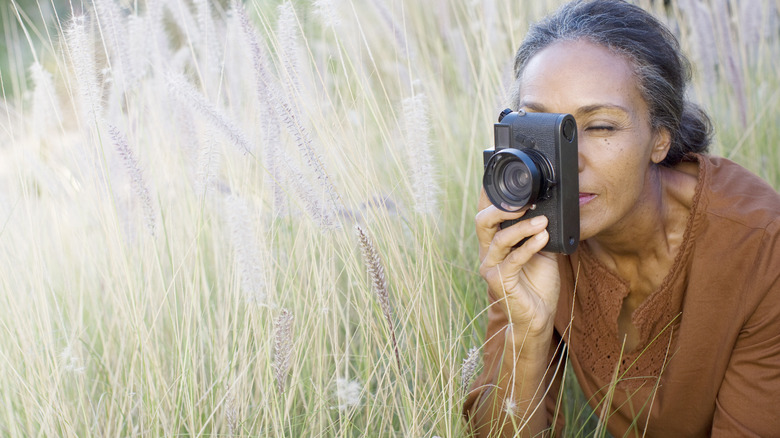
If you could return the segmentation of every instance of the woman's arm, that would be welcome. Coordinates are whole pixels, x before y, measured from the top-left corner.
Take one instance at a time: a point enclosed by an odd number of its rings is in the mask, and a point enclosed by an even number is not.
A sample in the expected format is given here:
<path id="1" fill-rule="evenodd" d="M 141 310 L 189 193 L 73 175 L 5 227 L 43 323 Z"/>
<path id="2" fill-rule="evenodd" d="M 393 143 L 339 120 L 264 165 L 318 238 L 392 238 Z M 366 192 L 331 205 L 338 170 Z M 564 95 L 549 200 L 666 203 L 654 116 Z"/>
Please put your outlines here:
<path id="1" fill-rule="evenodd" d="M 747 311 L 748 317 L 743 325 L 730 357 L 728 366 L 717 396 L 712 431 L 712 436 L 780 436 L 780 416 L 777 411 L 780 398 L 780 219 L 777 219 L 765 232 L 758 258 L 754 264 L 755 274 L 751 276 L 753 283 L 745 286 L 751 291 L 761 291 L 759 300 L 744 300 L 743 304 L 751 306 Z"/>
<path id="2" fill-rule="evenodd" d="M 544 343 L 542 340 L 516 339 L 514 329 L 506 323 L 503 311 L 495 310 L 492 305 L 489 310 L 488 337 L 484 347 L 483 357 L 485 366 L 482 373 L 476 380 L 464 406 L 465 413 L 476 436 L 514 436 L 516 430 L 524 426 L 524 433 L 520 436 L 534 436 L 548 428 L 554 403 L 558 390 L 556 383 L 560 380 L 562 369 L 560 346 L 553 336 Z"/>
<path id="3" fill-rule="evenodd" d="M 490 300 L 488 331 L 484 353 L 484 372 L 478 379 L 464 409 L 474 431 L 479 436 L 513 435 L 516 430 L 523 429 L 523 436 L 534 436 L 549 428 L 547 410 L 543 404 L 545 392 L 555 367 L 550 372 L 550 347 L 553 336 L 553 325 L 560 285 L 558 265 L 553 255 L 538 253 L 547 242 L 546 219 L 539 221 L 521 221 L 505 229 L 499 229 L 499 224 L 504 221 L 521 217 L 524 213 L 506 213 L 492 206 L 483 192 L 480 201 L 480 211 L 476 219 L 477 234 L 480 244 L 480 273 L 487 283 Z M 527 237 L 532 237 L 517 249 L 513 246 Z"/>

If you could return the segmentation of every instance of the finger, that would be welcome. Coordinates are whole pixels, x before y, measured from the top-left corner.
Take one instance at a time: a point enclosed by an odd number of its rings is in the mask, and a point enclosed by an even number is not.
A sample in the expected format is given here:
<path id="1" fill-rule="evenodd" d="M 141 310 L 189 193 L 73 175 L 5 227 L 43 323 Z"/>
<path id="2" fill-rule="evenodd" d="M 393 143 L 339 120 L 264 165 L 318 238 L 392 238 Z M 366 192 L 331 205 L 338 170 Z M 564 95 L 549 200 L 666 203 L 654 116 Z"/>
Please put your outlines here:
<path id="1" fill-rule="evenodd" d="M 545 229 L 548 224 L 548 219 L 544 216 L 537 216 L 528 220 L 519 221 L 511 226 L 496 232 L 491 240 L 487 249 L 482 264 L 489 268 L 503 262 L 506 257 L 511 253 L 520 242 L 529 237 L 537 235 L 542 232 L 546 235 Z M 533 251 L 530 255 L 532 255 L 545 246 L 543 245 L 535 249 L 536 241 L 531 247 Z M 526 241 L 521 247 L 527 243 Z"/>
<path id="2" fill-rule="evenodd" d="M 525 209 L 517 212 L 507 212 L 499 209 L 493 205 L 489 205 L 489 206 L 479 211 L 475 218 L 475 223 L 477 228 L 478 238 L 480 233 L 489 233 L 488 237 L 492 239 L 492 235 L 499 229 L 499 225 L 503 222 L 510 220 L 518 219 L 524 215 L 526 210 Z"/>
<path id="3" fill-rule="evenodd" d="M 520 246 L 513 250 L 506 256 L 501 264 L 502 271 L 509 272 L 514 272 L 518 270 L 528 263 L 532 257 L 541 251 L 549 241 L 549 234 L 545 228 L 538 233 L 532 236 Z"/>
<path id="4" fill-rule="evenodd" d="M 547 255 L 539 251 L 546 245 L 549 240 L 549 233 L 544 229 L 530 238 L 518 247 L 511 250 L 507 256 L 497 265 L 487 266 L 491 263 L 487 257 L 485 262 L 480 267 L 480 273 L 487 283 L 494 299 L 498 300 L 504 298 L 507 292 L 506 287 L 507 282 L 512 283 L 516 281 L 511 278 L 520 275 L 524 266 L 529 263 L 532 257 L 538 254 L 547 258 Z"/>
<path id="5" fill-rule="evenodd" d="M 483 187 L 480 192 L 478 203 L 478 210 L 482 210 L 486 208 L 491 205 L 494 205 L 487 195 Z M 501 205 L 505 211 L 518 212 L 528 210 L 527 206 L 517 207 L 512 206 L 502 203 Z"/>
<path id="6" fill-rule="evenodd" d="M 480 191 L 480 193 L 478 201 L 478 210 L 482 210 L 486 208 L 491 205 L 491 202 L 488 197 L 483 187 Z"/>
<path id="7" fill-rule="evenodd" d="M 480 194 L 480 198 L 478 204 L 478 213 L 475 218 L 475 222 L 477 226 L 478 238 L 480 237 L 480 231 L 488 233 L 483 235 L 486 239 L 485 242 L 489 242 L 492 238 L 492 236 L 498 229 L 498 225 L 505 221 L 510 220 L 517 219 L 523 216 L 528 209 L 527 205 L 515 211 L 507 211 L 500 209 L 491 203 L 483 188 Z"/>
<path id="8" fill-rule="evenodd" d="M 492 205 L 490 205 L 479 212 L 475 218 L 476 230 L 477 237 L 480 245 L 480 259 L 484 258 L 484 255 L 489 247 L 496 233 L 499 232 L 500 224 L 506 221 L 519 219 L 526 213 L 523 211 L 511 213 L 503 211 Z"/>
<path id="9" fill-rule="evenodd" d="M 511 212 L 502 210 L 492 204 L 487 207 L 479 211 L 476 216 L 475 221 L 478 227 L 487 228 L 498 228 L 498 225 L 505 221 L 516 219 L 518 219 L 524 215 L 528 209 L 528 207 L 524 207 L 520 210 Z"/>

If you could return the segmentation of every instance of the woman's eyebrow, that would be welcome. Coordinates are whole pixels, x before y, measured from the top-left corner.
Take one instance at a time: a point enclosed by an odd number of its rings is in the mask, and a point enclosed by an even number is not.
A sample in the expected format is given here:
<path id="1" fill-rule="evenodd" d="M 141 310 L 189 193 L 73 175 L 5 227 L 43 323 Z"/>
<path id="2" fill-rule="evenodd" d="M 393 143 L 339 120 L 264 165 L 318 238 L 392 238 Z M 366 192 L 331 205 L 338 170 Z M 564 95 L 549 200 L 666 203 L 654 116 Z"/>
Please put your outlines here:
<path id="1" fill-rule="evenodd" d="M 615 111 L 620 112 L 627 116 L 631 112 L 626 108 L 622 106 L 614 104 L 602 103 L 598 104 L 589 105 L 578 108 L 575 115 L 588 115 L 596 112 L 605 110 L 615 112 Z"/>
<path id="2" fill-rule="evenodd" d="M 534 102 L 523 101 L 520 105 L 520 108 L 525 108 L 534 112 L 546 113 L 547 112 L 545 108 L 542 104 Z"/>
<path id="3" fill-rule="evenodd" d="M 607 111 L 615 111 L 623 113 L 625 115 L 629 115 L 630 111 L 626 108 L 620 105 L 608 103 L 598 103 L 579 107 L 573 115 L 575 116 L 582 116 L 591 114 L 595 112 L 606 110 Z M 531 101 L 522 101 L 520 107 L 536 112 L 549 112 L 543 104 Z"/>

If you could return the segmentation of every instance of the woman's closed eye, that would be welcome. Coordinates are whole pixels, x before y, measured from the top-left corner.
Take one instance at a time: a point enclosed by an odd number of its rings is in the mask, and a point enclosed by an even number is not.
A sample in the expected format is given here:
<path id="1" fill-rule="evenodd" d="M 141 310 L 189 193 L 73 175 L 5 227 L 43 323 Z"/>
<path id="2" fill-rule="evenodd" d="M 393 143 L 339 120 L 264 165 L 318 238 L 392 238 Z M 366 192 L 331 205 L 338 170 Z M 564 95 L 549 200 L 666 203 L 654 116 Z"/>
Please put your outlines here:
<path id="1" fill-rule="evenodd" d="M 616 128 L 614 126 L 604 125 L 594 125 L 592 126 L 586 127 L 586 131 L 614 131 Z"/>

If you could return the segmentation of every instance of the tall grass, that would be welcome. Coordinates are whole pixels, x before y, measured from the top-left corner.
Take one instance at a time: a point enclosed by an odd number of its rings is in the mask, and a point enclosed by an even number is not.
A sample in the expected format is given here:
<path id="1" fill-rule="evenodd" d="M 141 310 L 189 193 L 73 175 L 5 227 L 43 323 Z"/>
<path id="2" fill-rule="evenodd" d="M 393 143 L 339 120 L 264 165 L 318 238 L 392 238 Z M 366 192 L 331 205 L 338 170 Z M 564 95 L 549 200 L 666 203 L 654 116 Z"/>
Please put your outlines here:
<path id="1" fill-rule="evenodd" d="M 0 407 L 1 436 L 463 436 L 466 431 L 459 412 L 483 342 L 487 296 L 476 271 L 477 255 L 473 223 L 481 172 L 481 150 L 491 142 L 491 123 L 504 104 L 515 49 L 529 24 L 562 2 L 350 0 L 216 2 L 165 0 L 138 2 L 95 1 L 69 14 L 28 19 L 50 8 L 40 3 L 26 10 L 13 0 L 2 7 L 9 68 L 0 75 Z M 686 0 L 664 8 L 661 2 L 640 1 L 669 22 L 698 66 L 691 94 L 712 113 L 718 132 L 714 152 L 733 158 L 780 188 L 780 80 L 772 63 L 779 55 L 777 4 L 773 1 L 739 2 Z M 582 425 L 586 420 L 567 381 L 567 422 Z"/>

